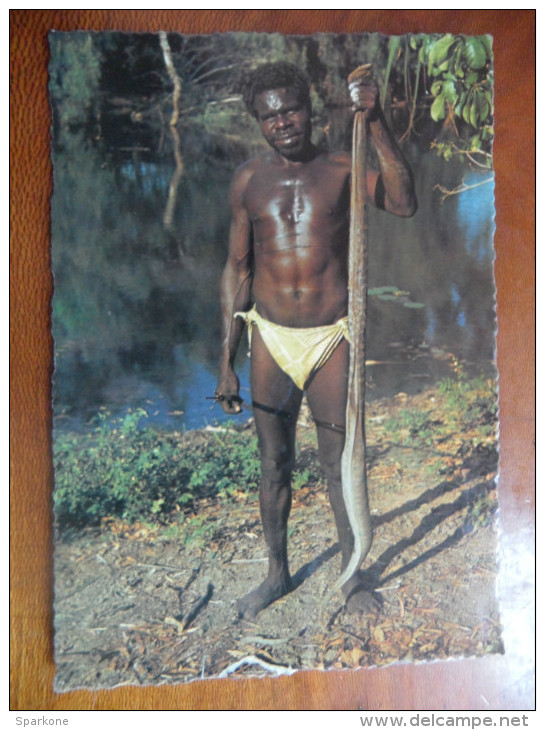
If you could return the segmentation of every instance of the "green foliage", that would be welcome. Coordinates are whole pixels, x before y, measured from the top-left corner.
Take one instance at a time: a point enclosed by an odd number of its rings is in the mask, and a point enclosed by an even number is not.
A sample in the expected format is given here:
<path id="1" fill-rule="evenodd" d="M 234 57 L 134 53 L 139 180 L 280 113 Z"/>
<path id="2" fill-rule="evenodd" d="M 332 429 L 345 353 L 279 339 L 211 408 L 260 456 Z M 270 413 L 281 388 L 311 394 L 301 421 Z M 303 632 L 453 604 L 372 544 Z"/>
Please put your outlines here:
<path id="1" fill-rule="evenodd" d="M 395 60 L 399 57 L 401 46 L 401 37 L 397 36 L 393 36 L 389 38 L 388 47 L 388 57 L 386 65 L 384 80 L 380 97 L 381 105 L 385 108 L 388 90 L 388 81 L 391 75 L 394 65 Z"/>
<path id="2" fill-rule="evenodd" d="M 123 419 L 113 419 L 107 411 L 101 412 L 92 431 L 85 434 L 57 432 L 54 444 L 55 487 L 54 498 L 55 511 L 59 528 L 97 523 L 105 517 L 118 516 L 129 521 L 153 518 L 174 508 L 178 494 L 178 483 L 186 481 L 189 475 L 187 465 L 177 459 L 174 438 L 158 440 L 152 429 L 139 429 L 139 423 L 147 414 L 141 408 L 128 413 Z"/>
<path id="3" fill-rule="evenodd" d="M 469 506 L 465 518 L 465 528 L 469 531 L 479 527 L 485 527 L 493 523 L 497 508 L 497 498 L 484 486 L 482 492 Z"/>
<path id="4" fill-rule="evenodd" d="M 434 432 L 434 423 L 431 418 L 429 412 L 412 409 L 402 409 L 395 417 L 387 419 L 385 423 L 385 429 L 393 438 L 406 445 L 431 445 Z"/>
<path id="5" fill-rule="evenodd" d="M 239 494 L 249 494 L 257 491 L 260 475 L 260 460 L 257 439 L 254 435 L 249 440 L 248 435 L 235 431 L 228 425 L 227 432 L 220 437 L 217 432 L 212 432 L 213 439 L 207 443 L 203 450 L 196 454 L 199 460 L 192 471 L 188 484 L 191 493 L 207 493 L 211 484 L 215 485 L 215 492 L 219 498 L 232 497 Z M 200 459 L 202 453 L 202 464 Z"/>
<path id="6" fill-rule="evenodd" d="M 489 153 L 493 135 L 492 119 L 493 115 L 493 86 L 491 40 L 489 36 L 475 37 L 455 36 L 448 34 L 440 37 L 425 35 L 412 36 L 410 43 L 412 49 L 418 52 L 418 60 L 426 70 L 430 85 L 429 90 L 433 98 L 430 110 L 431 119 L 436 122 L 442 121 L 454 127 L 456 139 L 434 143 L 435 150 L 447 161 L 456 154 L 460 160 L 467 156 L 481 166 L 490 166 Z"/>
<path id="7" fill-rule="evenodd" d="M 173 514 L 198 508 L 198 500 L 209 497 L 224 499 L 256 499 L 260 473 L 260 461 L 257 438 L 252 432 L 235 430 L 230 424 L 225 430 L 199 433 L 182 437 L 176 433 L 161 433 L 145 425 L 146 412 L 141 408 L 128 413 L 124 418 L 113 418 L 107 410 L 100 413 L 93 429 L 87 433 L 56 432 L 54 443 L 55 490 L 54 505 L 58 529 L 97 524 L 104 518 L 118 517 L 128 522 L 164 522 Z M 319 474 L 308 467 L 294 472 L 293 481 L 296 489 L 319 479 Z M 205 525 L 198 535 L 207 534 Z"/>
<path id="8" fill-rule="evenodd" d="M 153 533 L 157 542 L 175 542 L 200 549 L 207 547 L 222 528 L 223 522 L 222 518 L 212 520 L 208 517 L 197 514 L 180 512 L 171 516 L 167 524 L 148 524 L 147 529 Z M 139 528 L 139 523 L 135 526 Z"/>
<path id="9" fill-rule="evenodd" d="M 89 120 L 89 116 L 97 104 L 101 72 L 102 56 L 95 43 L 93 34 L 80 32 L 72 33 L 56 33 L 50 33 L 51 62 L 49 72 L 49 88 L 54 109 L 61 126 L 85 124 Z"/>
<path id="10" fill-rule="evenodd" d="M 462 428 L 482 426 L 483 435 L 489 436 L 496 427 L 497 411 L 497 387 L 494 381 L 481 377 L 471 379 L 462 371 L 457 379 L 449 378 L 438 382 L 438 392 L 445 397 L 446 414 L 456 418 L 460 421 Z"/>
<path id="11" fill-rule="evenodd" d="M 307 485 L 312 482 L 316 482 L 317 480 L 316 475 L 313 475 L 310 469 L 307 467 L 299 471 L 295 471 L 293 475 L 292 482 L 292 488 L 296 491 Z"/>
<path id="12" fill-rule="evenodd" d="M 186 520 L 182 528 L 182 537 L 185 543 L 189 545 L 193 544 L 196 548 L 203 548 L 210 542 L 217 530 L 219 525 L 219 521 L 211 522 L 207 521 L 206 517 L 197 515 L 188 520 Z"/>
<path id="13" fill-rule="evenodd" d="M 404 445 L 418 447 L 432 446 L 436 442 L 454 432 L 461 434 L 469 431 L 472 436 L 464 442 L 467 449 L 483 449 L 483 444 L 494 437 L 497 424 L 497 391 L 494 381 L 483 377 L 469 378 L 462 370 L 458 377 L 445 379 L 438 384 L 437 392 L 443 400 L 440 420 L 433 417 L 431 411 L 408 409 L 402 409 L 394 416 L 385 421 L 385 427 L 392 437 Z"/>

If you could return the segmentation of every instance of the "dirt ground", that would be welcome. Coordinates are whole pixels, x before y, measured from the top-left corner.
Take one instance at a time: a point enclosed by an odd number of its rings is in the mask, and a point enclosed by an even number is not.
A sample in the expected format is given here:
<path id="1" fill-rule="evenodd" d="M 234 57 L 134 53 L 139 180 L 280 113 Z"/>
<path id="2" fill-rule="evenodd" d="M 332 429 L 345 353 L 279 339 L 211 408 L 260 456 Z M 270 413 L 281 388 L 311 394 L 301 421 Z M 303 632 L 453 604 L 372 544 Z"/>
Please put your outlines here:
<path id="1" fill-rule="evenodd" d="M 324 484 L 295 490 L 290 522 L 289 549 L 294 591 L 260 613 L 254 623 L 237 619 L 234 602 L 258 584 L 267 570 L 256 496 L 241 496 L 240 501 L 201 500 L 193 535 L 165 528 L 111 522 L 57 543 L 55 557 L 55 608 L 56 690 L 170 683 L 222 676 L 272 676 L 307 669 L 335 670 L 471 656 L 502 651 L 501 632 L 495 596 L 496 566 L 495 476 L 497 455 L 493 438 L 484 441 L 470 451 L 463 445 L 467 435 L 453 434 L 418 450 L 392 438 L 385 427 L 388 417 L 405 407 L 431 411 L 439 405 L 435 390 L 409 397 L 403 394 L 371 404 L 367 408 L 369 488 L 375 535 L 372 547 L 363 567 L 366 578 L 383 600 L 381 612 L 373 616 L 350 615 L 335 596 L 320 618 L 319 606 L 339 573 L 340 559 L 332 516 Z M 303 421 L 299 426 L 299 464 L 316 457 L 311 423 Z"/>

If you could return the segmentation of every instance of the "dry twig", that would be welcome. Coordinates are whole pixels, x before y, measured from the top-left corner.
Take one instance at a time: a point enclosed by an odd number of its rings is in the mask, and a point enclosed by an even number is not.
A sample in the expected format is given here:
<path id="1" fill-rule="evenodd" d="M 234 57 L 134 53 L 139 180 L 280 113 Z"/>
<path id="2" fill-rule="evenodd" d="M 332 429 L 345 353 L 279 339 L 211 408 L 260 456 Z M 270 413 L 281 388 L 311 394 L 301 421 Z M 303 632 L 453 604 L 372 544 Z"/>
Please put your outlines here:
<path id="1" fill-rule="evenodd" d="M 290 667 L 272 664 L 266 662 L 255 656 L 247 656 L 234 663 L 227 666 L 218 676 L 218 678 L 225 678 L 237 671 L 240 668 L 244 666 L 258 666 L 276 676 L 280 676 L 284 675 L 289 676 L 295 673 L 297 670 Z"/>

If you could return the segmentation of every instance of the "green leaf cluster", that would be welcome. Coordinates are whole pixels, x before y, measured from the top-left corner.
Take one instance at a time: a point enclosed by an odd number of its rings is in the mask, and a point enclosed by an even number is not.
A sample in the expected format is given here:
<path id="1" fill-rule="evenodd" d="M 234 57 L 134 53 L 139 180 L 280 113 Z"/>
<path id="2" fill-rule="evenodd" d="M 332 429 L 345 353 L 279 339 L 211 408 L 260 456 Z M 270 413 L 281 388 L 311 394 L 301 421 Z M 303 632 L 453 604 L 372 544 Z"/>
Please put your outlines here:
<path id="1" fill-rule="evenodd" d="M 175 514 L 185 511 L 198 512 L 198 500 L 204 498 L 235 499 L 256 497 L 260 477 L 260 459 L 257 438 L 252 430 L 237 430 L 230 424 L 223 430 L 212 430 L 183 435 L 175 432 L 164 433 L 146 425 L 147 414 L 142 408 L 127 413 L 123 418 L 115 418 L 107 410 L 100 413 L 92 430 L 82 433 L 58 431 L 55 435 L 53 451 L 55 475 L 54 508 L 57 528 L 62 533 L 65 529 L 99 524 L 105 518 L 118 518 L 128 522 L 165 523 Z M 306 467 L 293 473 L 294 488 L 319 481 L 320 475 L 316 468 Z"/>
<path id="2" fill-rule="evenodd" d="M 55 476 L 54 507 L 57 525 L 61 530 L 67 526 L 80 526 L 99 523 L 105 517 L 118 516 L 130 521 L 140 518 L 156 516 L 165 510 L 174 508 L 177 498 L 183 495 L 177 491 L 178 480 L 188 480 L 187 468 L 177 460 L 174 439 L 157 439 L 151 429 L 139 429 L 139 422 L 147 415 L 143 409 L 128 412 L 124 418 L 113 419 L 107 410 L 100 413 L 92 430 L 87 433 L 56 432 L 53 449 Z"/>
<path id="3" fill-rule="evenodd" d="M 426 70 L 430 85 L 429 90 L 433 99 L 430 109 L 431 119 L 436 122 L 450 122 L 460 137 L 459 125 L 465 126 L 469 131 L 465 136 L 462 149 L 456 144 L 440 143 L 435 145 L 436 151 L 447 160 L 451 158 L 454 152 L 484 153 L 489 150 L 493 135 L 493 86 L 491 38 L 487 36 L 473 37 L 446 35 L 438 37 L 424 35 L 412 36 L 410 43 L 412 49 L 418 51 L 418 59 Z"/>
<path id="4" fill-rule="evenodd" d="M 458 378 L 448 378 L 438 382 L 438 391 L 445 399 L 446 412 L 451 417 L 458 417 L 460 430 L 466 430 L 469 425 L 480 427 L 484 435 L 489 436 L 493 433 L 496 427 L 497 415 L 497 387 L 495 381 L 480 377 L 472 379 L 467 377 L 463 369 Z"/>

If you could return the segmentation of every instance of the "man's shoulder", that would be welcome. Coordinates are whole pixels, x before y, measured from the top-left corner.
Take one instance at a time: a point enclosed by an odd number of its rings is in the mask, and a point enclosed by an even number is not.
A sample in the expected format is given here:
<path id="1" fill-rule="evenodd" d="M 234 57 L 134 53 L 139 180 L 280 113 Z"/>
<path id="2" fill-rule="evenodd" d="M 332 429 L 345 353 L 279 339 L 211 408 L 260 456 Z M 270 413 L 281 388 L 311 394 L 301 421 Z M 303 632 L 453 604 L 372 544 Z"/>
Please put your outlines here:
<path id="1" fill-rule="evenodd" d="M 233 204 L 239 203 L 242 204 L 245 198 L 247 190 L 255 175 L 268 166 L 267 153 L 254 157 L 239 165 L 234 172 L 231 184 L 231 200 Z"/>
<path id="2" fill-rule="evenodd" d="M 236 169 L 233 176 L 233 184 L 239 184 L 248 182 L 255 173 L 266 167 L 270 164 L 270 155 L 267 153 L 263 153 L 252 158 L 239 165 Z"/>
<path id="3" fill-rule="evenodd" d="M 325 156 L 330 164 L 342 166 L 351 165 L 351 156 L 349 152 L 345 151 L 335 151 L 326 153 Z"/>
<path id="4" fill-rule="evenodd" d="M 255 170 L 252 164 L 252 160 L 243 163 L 237 167 L 233 175 L 231 183 L 231 198 L 234 199 L 243 195 L 245 190 L 254 174 Z"/>
<path id="5" fill-rule="evenodd" d="M 277 165 L 278 158 L 272 150 L 266 150 L 251 158 L 239 166 L 238 170 L 250 170 L 253 172 L 266 168 L 272 165 Z"/>

